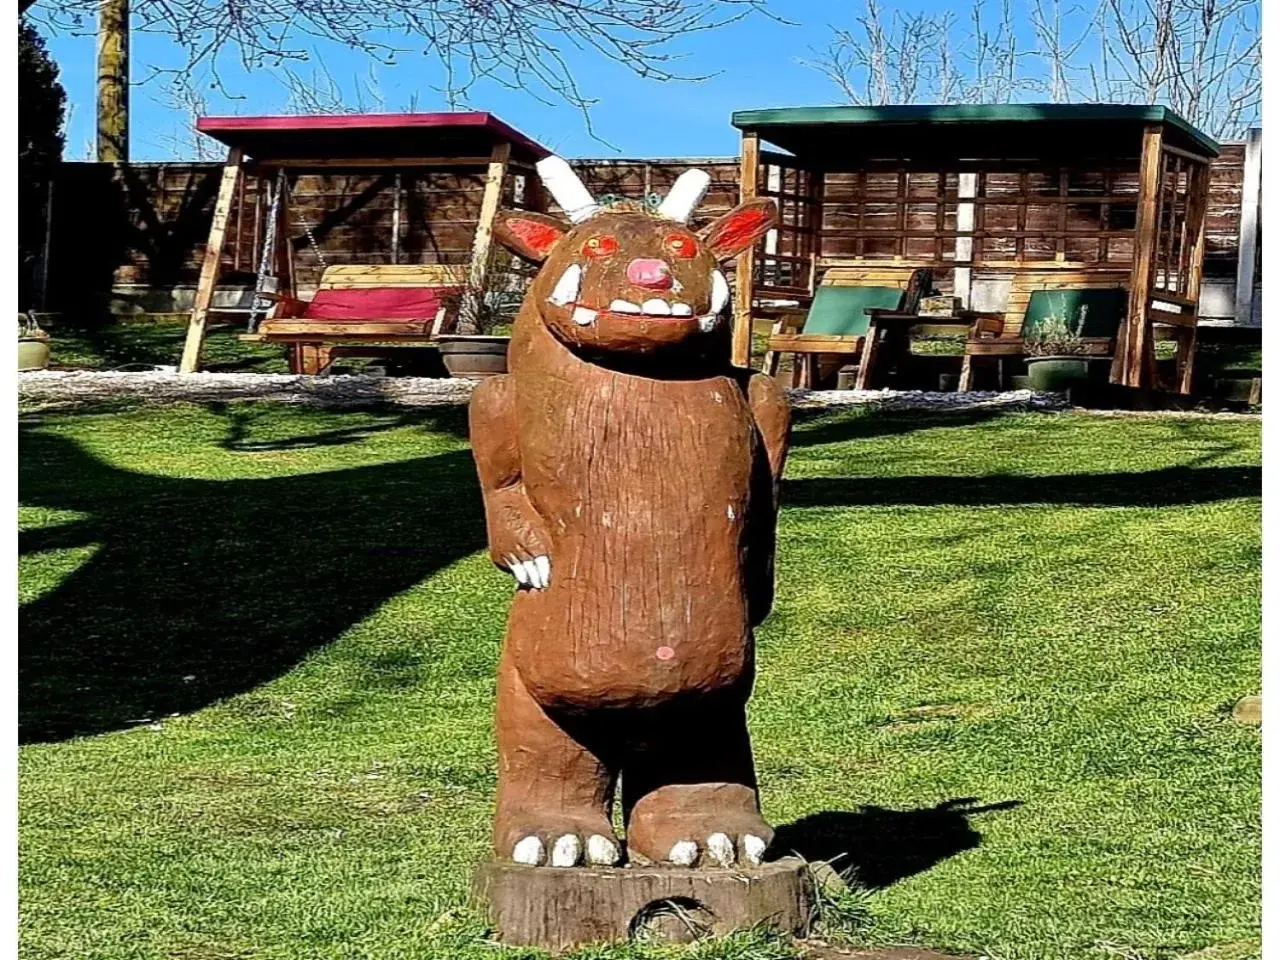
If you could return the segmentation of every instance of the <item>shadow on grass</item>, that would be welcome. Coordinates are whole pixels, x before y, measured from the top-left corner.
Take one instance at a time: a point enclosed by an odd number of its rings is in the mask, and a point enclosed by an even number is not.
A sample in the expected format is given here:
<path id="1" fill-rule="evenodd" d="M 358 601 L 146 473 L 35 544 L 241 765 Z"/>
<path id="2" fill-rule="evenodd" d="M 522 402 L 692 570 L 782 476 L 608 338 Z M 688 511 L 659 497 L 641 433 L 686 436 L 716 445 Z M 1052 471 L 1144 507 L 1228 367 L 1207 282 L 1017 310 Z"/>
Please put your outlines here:
<path id="1" fill-rule="evenodd" d="M 1086 473 L 1040 476 L 991 475 L 985 476 L 904 476 L 807 478 L 782 481 L 782 503 L 794 507 L 861 506 L 923 506 L 946 505 L 979 506 L 1058 505 L 1131 507 L 1188 505 L 1261 495 L 1261 468 L 1256 466 L 1178 467 L 1131 473 Z"/>
<path id="2" fill-rule="evenodd" d="M 1022 801 L 1012 800 L 977 807 L 977 798 L 956 798 L 925 809 L 897 810 L 867 805 L 856 811 L 823 811 L 779 827 L 770 849 L 770 857 L 797 854 L 810 861 L 828 861 L 842 875 L 852 871 L 852 881 L 862 888 L 879 889 L 929 869 L 947 858 L 980 845 L 982 836 L 971 825 L 970 818 L 980 814 L 1017 808 Z"/>
<path id="3" fill-rule="evenodd" d="M 94 552 L 76 570 L 20 609 L 19 738 L 24 743 L 99 733 L 197 709 L 275 678 L 379 608 L 387 600 L 484 545 L 482 510 L 470 452 L 460 450 L 403 462 L 265 479 L 198 480 L 133 473 L 104 463 L 73 442 L 25 425 L 21 435 L 20 490 L 23 504 L 84 513 L 84 518 L 20 535 L 22 554 L 90 546 Z M 318 445 L 358 439 L 321 435 Z"/>

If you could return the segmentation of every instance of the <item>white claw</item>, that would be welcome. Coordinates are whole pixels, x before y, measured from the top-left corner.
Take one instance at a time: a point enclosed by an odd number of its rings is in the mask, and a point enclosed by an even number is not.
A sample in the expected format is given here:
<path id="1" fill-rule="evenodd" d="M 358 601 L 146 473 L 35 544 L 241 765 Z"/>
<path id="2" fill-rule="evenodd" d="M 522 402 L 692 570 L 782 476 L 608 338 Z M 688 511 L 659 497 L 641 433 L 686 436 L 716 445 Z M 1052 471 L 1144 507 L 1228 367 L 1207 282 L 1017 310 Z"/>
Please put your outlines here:
<path id="1" fill-rule="evenodd" d="M 593 864 L 610 866 L 616 864 L 619 858 L 619 850 L 617 844 L 610 838 L 597 834 L 589 837 L 587 843 L 587 861 Z"/>
<path id="2" fill-rule="evenodd" d="M 742 841 L 744 857 L 750 864 L 759 865 L 762 861 L 767 845 L 763 839 L 754 835 L 746 834 Z"/>
<path id="3" fill-rule="evenodd" d="M 555 842 L 551 856 L 550 865 L 554 867 L 571 867 L 577 865 L 581 859 L 582 849 L 581 842 L 577 836 L 571 834 L 559 837 Z"/>
<path id="4" fill-rule="evenodd" d="M 542 842 L 537 836 L 527 836 L 516 843 L 512 852 L 512 860 L 518 863 L 536 866 L 542 862 L 544 851 Z"/>
<path id="5" fill-rule="evenodd" d="M 541 589 L 543 586 L 538 568 L 532 559 L 524 562 L 523 567 L 528 578 L 529 585 L 535 589 Z"/>
<path id="6" fill-rule="evenodd" d="M 550 567 L 549 558 L 543 554 L 534 558 L 533 562 L 539 574 L 543 587 L 549 586 L 550 578 Z"/>
<path id="7" fill-rule="evenodd" d="M 731 866 L 735 859 L 735 853 L 733 841 L 725 834 L 717 831 L 708 837 L 706 843 L 706 852 L 711 859 L 721 866 Z"/>
<path id="8" fill-rule="evenodd" d="M 669 853 L 668 859 L 672 863 L 679 866 L 691 866 L 698 857 L 698 846 L 692 841 L 683 840 L 674 844 Z"/>
<path id="9" fill-rule="evenodd" d="M 699 327 L 702 332 L 706 333 L 710 332 L 715 328 L 718 319 L 715 314 L 710 314 L 698 318 Z"/>
<path id="10" fill-rule="evenodd" d="M 512 557 L 507 557 L 508 568 L 519 584 L 523 585 L 527 584 L 528 580 L 522 562 Z"/>
<path id="11" fill-rule="evenodd" d="M 597 311 L 584 307 L 579 306 L 574 309 L 572 319 L 575 324 L 582 326 L 587 326 L 593 324 L 597 317 Z"/>

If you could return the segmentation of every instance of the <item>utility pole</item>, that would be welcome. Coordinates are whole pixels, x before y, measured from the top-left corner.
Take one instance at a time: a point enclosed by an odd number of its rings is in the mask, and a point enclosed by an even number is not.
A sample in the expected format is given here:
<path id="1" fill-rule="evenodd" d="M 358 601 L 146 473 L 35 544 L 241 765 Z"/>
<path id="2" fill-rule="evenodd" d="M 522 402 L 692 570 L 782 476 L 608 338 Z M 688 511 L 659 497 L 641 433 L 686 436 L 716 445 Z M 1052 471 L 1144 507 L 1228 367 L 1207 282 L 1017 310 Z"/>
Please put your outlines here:
<path id="1" fill-rule="evenodd" d="M 128 0 L 101 0 L 98 34 L 97 58 L 97 159 L 101 162 L 127 162 L 129 157 L 128 144 L 129 80 L 129 15 Z"/>

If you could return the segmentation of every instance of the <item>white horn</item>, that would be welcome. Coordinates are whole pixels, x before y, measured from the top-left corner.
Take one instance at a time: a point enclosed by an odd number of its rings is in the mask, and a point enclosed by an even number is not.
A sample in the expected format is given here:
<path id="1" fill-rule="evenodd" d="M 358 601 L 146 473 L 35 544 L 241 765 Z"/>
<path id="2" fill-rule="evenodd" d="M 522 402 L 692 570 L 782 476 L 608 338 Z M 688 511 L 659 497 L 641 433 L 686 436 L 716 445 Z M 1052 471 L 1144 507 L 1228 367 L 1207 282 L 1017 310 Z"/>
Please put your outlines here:
<path id="1" fill-rule="evenodd" d="M 711 177 L 704 171 L 699 169 L 690 169 L 681 174 L 658 209 L 657 214 L 664 218 L 681 222 L 686 222 L 701 202 L 709 186 Z"/>
<path id="2" fill-rule="evenodd" d="M 536 169 L 544 185 L 564 211 L 569 220 L 575 224 L 584 221 L 598 211 L 599 207 L 589 192 L 567 162 L 558 156 L 553 155 L 536 162 Z"/>

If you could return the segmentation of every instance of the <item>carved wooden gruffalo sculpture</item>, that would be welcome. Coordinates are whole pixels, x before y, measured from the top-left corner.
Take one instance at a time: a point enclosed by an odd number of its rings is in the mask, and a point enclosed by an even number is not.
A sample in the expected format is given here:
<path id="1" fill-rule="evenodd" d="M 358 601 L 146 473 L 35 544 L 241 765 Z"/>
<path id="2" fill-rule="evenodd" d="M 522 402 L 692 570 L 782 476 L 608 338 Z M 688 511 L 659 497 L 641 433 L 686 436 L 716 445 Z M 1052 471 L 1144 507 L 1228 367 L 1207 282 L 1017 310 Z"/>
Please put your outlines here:
<path id="1" fill-rule="evenodd" d="M 599 206 L 564 161 L 551 156 L 537 170 L 569 220 L 526 211 L 501 211 L 494 233 L 512 251 L 541 265 L 514 324 L 507 375 L 483 381 L 471 401 L 471 435 L 483 492 L 491 558 L 518 581 L 499 668 L 496 725 L 499 764 L 493 862 L 485 886 L 528 867 L 579 869 L 532 871 L 563 887 L 568 878 L 629 864 L 611 873 L 650 877 L 734 867 L 739 875 L 761 864 L 773 832 L 760 813 L 745 711 L 754 676 L 753 631 L 771 608 L 778 483 L 787 449 L 789 414 L 785 396 L 772 378 L 729 365 L 728 335 L 722 316 L 730 291 L 719 265 L 750 246 L 776 223 L 772 200 L 744 203 L 695 233 L 686 224 L 709 183 L 703 171 L 686 171 L 655 210 L 634 202 Z M 612 807 L 619 783 L 625 844 L 612 829 Z"/>

